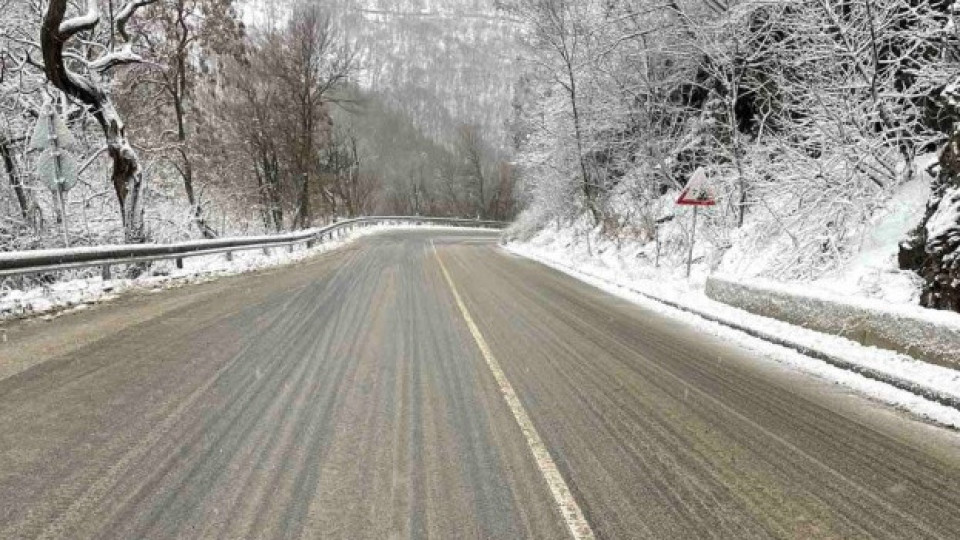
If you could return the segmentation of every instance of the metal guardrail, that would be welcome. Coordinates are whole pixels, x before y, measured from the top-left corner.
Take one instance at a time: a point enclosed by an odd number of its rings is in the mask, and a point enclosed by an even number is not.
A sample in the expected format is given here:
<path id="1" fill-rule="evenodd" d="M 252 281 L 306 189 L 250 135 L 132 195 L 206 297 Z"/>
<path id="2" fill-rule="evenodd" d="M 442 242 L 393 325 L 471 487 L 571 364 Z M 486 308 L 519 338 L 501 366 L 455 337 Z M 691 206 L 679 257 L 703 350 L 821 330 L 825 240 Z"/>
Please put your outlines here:
<path id="1" fill-rule="evenodd" d="M 237 237 L 166 244 L 144 244 L 51 249 L 0 253 L 0 278 L 72 269 L 101 267 L 104 278 L 109 279 L 111 265 L 144 263 L 162 260 L 175 260 L 179 269 L 183 267 L 183 258 L 224 253 L 231 259 L 233 252 L 253 250 L 267 250 L 277 247 L 291 247 L 303 243 L 309 248 L 329 237 L 358 227 L 387 224 L 428 224 L 499 229 L 506 226 L 505 222 L 464 219 L 399 216 L 378 216 L 349 219 L 321 228 L 316 228 L 284 234 L 252 237 Z"/>

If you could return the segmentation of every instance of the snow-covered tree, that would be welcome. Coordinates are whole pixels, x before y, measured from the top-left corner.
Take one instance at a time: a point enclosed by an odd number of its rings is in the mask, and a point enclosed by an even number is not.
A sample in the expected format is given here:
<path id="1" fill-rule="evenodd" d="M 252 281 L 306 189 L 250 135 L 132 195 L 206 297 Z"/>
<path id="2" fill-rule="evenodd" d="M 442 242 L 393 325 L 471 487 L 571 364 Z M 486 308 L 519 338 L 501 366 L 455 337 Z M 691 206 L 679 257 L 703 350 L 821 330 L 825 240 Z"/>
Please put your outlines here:
<path id="1" fill-rule="evenodd" d="M 134 48 L 134 37 L 128 30 L 128 24 L 137 11 L 158 0 L 129 0 L 114 13 L 111 8 L 111 19 L 103 23 L 100 0 L 87 0 L 81 10 L 71 12 L 68 0 L 50 0 L 43 17 L 38 48 L 42 56 L 42 66 L 47 78 L 52 85 L 85 106 L 100 127 L 105 141 L 106 150 L 112 161 L 111 181 L 122 210 L 125 240 L 129 242 L 142 242 L 147 239 L 143 219 L 143 199 L 144 180 L 141 160 L 127 136 L 124 122 L 115 104 L 111 85 L 114 71 L 120 66 L 139 63 L 143 61 Z"/>

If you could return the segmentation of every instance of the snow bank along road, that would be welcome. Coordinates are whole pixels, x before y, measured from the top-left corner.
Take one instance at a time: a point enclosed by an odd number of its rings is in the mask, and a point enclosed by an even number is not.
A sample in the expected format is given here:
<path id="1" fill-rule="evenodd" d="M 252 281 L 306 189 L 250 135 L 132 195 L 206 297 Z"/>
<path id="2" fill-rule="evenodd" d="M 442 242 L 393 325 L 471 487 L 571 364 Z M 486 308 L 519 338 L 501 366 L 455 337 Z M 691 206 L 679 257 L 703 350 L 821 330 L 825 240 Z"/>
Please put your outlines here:
<path id="1" fill-rule="evenodd" d="M 615 298 L 536 263 L 506 254 L 482 233 L 423 231 L 376 235 L 299 265 L 158 293 L 130 295 L 104 306 L 49 321 L 23 321 L 0 327 L 0 538 L 591 538 L 813 538 L 822 537 L 954 538 L 960 528 L 960 436 L 922 423 L 709 336 L 700 336 L 693 328 Z"/>

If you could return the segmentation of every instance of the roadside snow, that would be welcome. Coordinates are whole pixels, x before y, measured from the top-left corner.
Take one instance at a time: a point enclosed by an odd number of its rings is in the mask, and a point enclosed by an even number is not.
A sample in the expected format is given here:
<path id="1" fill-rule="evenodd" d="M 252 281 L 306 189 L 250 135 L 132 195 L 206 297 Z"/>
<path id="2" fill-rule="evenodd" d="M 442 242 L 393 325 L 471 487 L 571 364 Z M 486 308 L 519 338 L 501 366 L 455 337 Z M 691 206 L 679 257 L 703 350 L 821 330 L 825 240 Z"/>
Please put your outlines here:
<path id="1" fill-rule="evenodd" d="M 319 243 L 312 249 L 306 249 L 301 245 L 291 252 L 285 247 L 274 247 L 267 256 L 261 250 L 235 251 L 231 262 L 222 254 L 191 257 L 184 258 L 184 269 L 177 269 L 172 261 L 158 262 L 151 266 L 150 273 L 135 279 L 116 278 L 105 281 L 99 276 L 70 279 L 24 290 L 16 289 L 0 290 L 0 322 L 9 319 L 40 315 L 51 317 L 61 313 L 85 308 L 89 305 L 109 301 L 129 290 L 156 290 L 188 284 L 205 282 L 221 277 L 244 273 L 266 268 L 292 264 L 331 251 L 359 238 L 376 233 L 412 229 L 470 230 L 464 227 L 449 227 L 430 225 L 379 225 L 360 228 L 348 233 L 344 237 Z M 90 273 L 94 271 L 67 271 L 75 274 Z"/>
<path id="2" fill-rule="evenodd" d="M 865 297 L 900 304 L 917 304 L 922 281 L 916 273 L 899 269 L 897 259 L 900 243 L 922 219 L 930 193 L 930 179 L 924 175 L 900 187 L 886 204 L 872 218 L 867 224 L 856 253 L 839 269 L 812 282 L 814 287 L 831 293 L 853 297 Z"/>
<path id="3" fill-rule="evenodd" d="M 757 279 L 745 281 L 723 276 L 711 276 L 706 288 L 706 295 L 712 299 L 762 316 L 773 318 L 822 332 L 846 336 L 860 343 L 897 351 L 924 360 L 956 369 L 960 367 L 960 312 L 926 309 L 919 306 L 888 303 L 868 298 L 845 295 L 837 295 L 806 285 L 783 283 Z"/>
<path id="4" fill-rule="evenodd" d="M 511 252 L 538 261 L 601 289 L 671 317 L 679 319 L 726 340 L 740 344 L 769 358 L 800 370 L 846 386 L 882 402 L 893 405 L 943 425 L 960 429 L 960 410 L 938 404 L 911 393 L 750 336 L 744 333 L 667 306 L 650 298 L 667 300 L 723 320 L 730 320 L 768 334 L 788 337 L 792 341 L 816 350 L 827 351 L 846 360 L 937 391 L 960 399 L 960 371 L 926 363 L 890 351 L 864 346 L 846 339 L 809 330 L 775 320 L 755 315 L 711 300 L 704 295 L 702 286 L 703 274 L 699 272 L 692 281 L 678 279 L 667 271 L 636 269 L 628 273 L 622 256 L 591 256 L 557 238 L 547 238 L 542 233 L 530 243 L 510 243 L 504 247 Z"/>

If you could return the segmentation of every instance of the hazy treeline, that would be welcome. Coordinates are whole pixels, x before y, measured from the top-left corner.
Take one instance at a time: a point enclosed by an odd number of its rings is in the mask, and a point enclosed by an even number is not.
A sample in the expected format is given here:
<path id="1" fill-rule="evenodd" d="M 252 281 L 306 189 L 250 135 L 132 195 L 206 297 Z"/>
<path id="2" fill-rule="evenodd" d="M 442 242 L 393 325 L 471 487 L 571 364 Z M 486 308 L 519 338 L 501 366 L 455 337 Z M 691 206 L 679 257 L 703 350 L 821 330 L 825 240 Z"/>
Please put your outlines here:
<path id="1" fill-rule="evenodd" d="M 920 170 L 919 161 L 955 134 L 958 39 L 954 2 L 939 0 L 664 0 L 502 0 L 501 8 L 522 22 L 528 62 L 518 97 L 516 136 L 527 207 L 524 221 L 534 228 L 587 216 L 609 234 L 629 234 L 642 240 L 660 238 L 660 229 L 674 227 L 672 198 L 694 170 L 702 166 L 715 183 L 721 205 L 706 214 L 706 232 L 719 261 L 730 248 L 760 253 L 771 248 L 769 274 L 785 277 L 814 277 L 843 261 L 855 247 L 854 234 L 866 227 L 870 218 L 898 187 L 926 172 L 936 179 L 927 214 L 906 246 L 902 265 L 920 270 L 927 282 L 922 301 L 928 306 L 960 308 L 958 252 L 960 225 L 925 227 L 935 213 L 950 214 L 960 202 L 954 152 L 945 152 L 929 171 Z M 673 247 L 684 252 L 682 240 Z"/>

